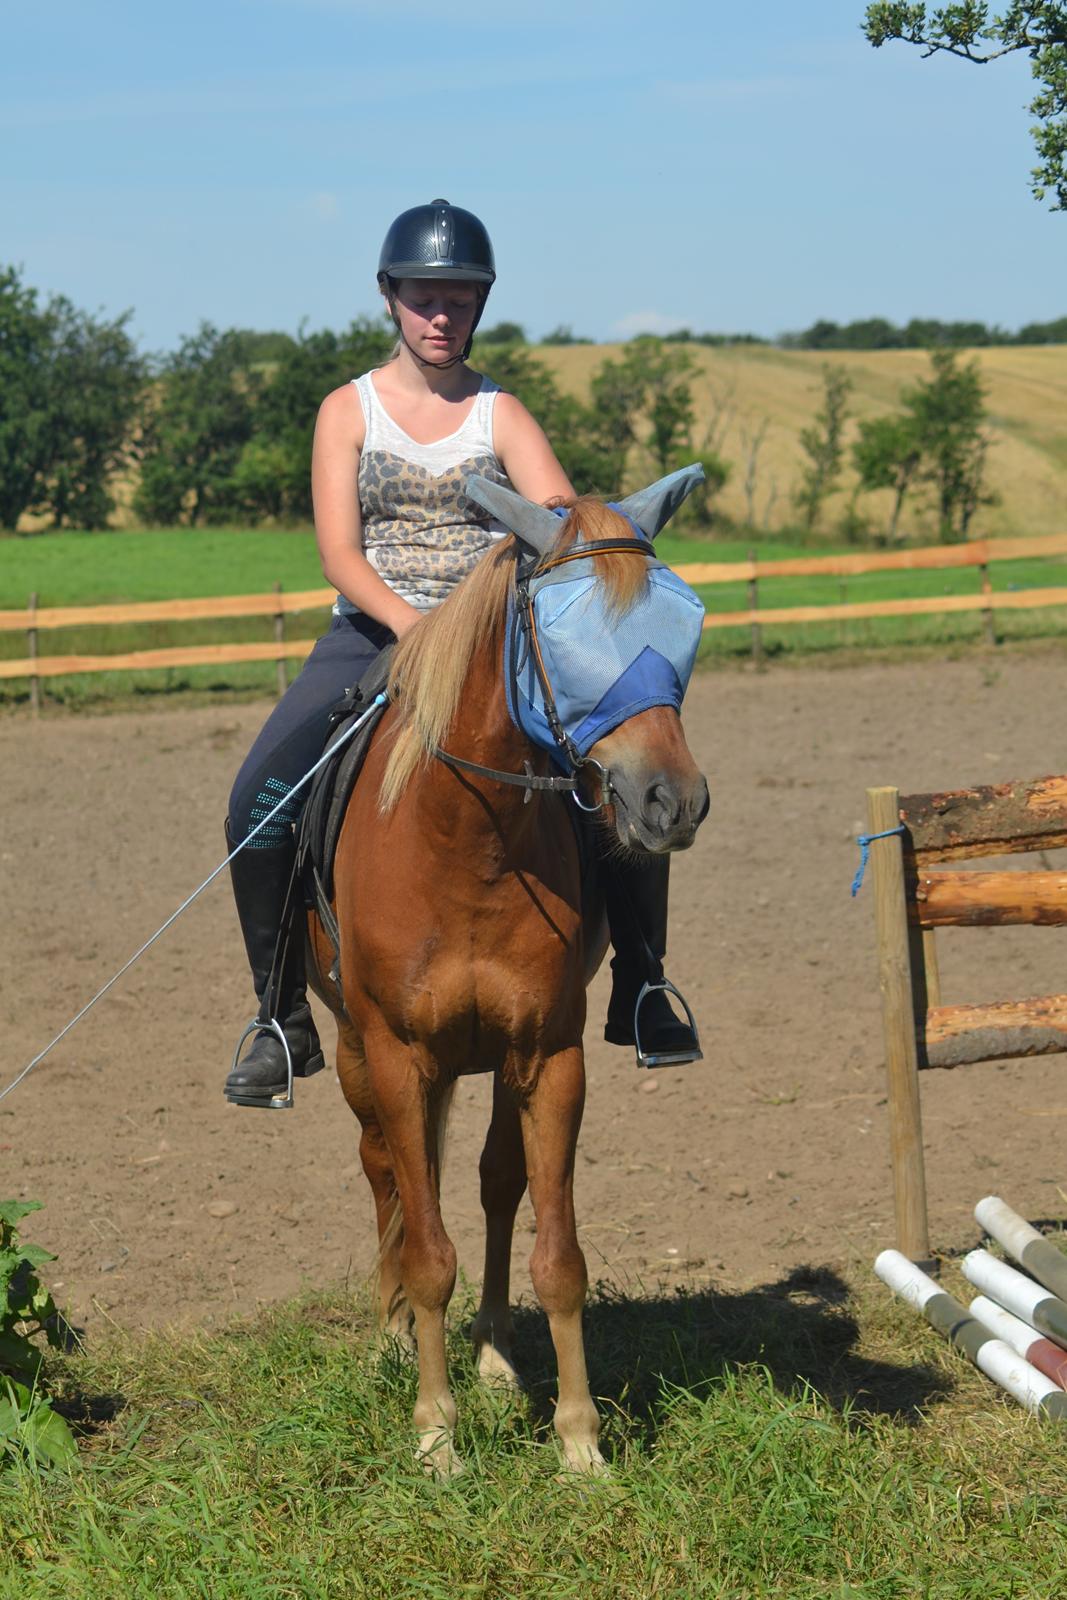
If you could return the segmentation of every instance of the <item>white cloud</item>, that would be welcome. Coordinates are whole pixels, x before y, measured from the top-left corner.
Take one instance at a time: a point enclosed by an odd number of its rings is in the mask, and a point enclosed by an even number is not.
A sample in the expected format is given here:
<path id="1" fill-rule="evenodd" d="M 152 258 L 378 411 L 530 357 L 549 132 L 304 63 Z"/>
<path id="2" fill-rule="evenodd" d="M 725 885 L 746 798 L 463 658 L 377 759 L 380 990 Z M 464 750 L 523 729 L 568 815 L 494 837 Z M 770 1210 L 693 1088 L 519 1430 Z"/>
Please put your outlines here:
<path id="1" fill-rule="evenodd" d="M 663 335 L 688 325 L 686 319 L 678 315 L 669 315 L 653 310 L 629 312 L 614 323 L 610 331 L 624 340 L 644 333 Z"/>
<path id="2" fill-rule="evenodd" d="M 314 217 L 323 222 L 330 222 L 336 220 L 339 214 L 339 204 L 336 194 L 323 191 L 311 195 L 309 201 L 309 207 Z"/>

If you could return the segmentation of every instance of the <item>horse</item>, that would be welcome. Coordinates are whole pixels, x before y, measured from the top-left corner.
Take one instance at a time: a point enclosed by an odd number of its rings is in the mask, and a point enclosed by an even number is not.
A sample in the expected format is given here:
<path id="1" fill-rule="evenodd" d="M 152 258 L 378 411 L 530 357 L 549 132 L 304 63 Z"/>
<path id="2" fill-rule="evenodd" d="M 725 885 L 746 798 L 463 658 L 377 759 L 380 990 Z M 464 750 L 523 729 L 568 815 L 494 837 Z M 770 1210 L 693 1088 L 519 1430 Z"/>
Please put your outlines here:
<path id="1" fill-rule="evenodd" d="M 519 1388 L 508 1299 L 513 1223 L 528 1183 L 537 1223 L 530 1278 L 549 1323 L 559 1371 L 554 1424 L 567 1470 L 602 1472 L 598 1414 L 590 1393 L 581 1331 L 588 1272 L 576 1232 L 572 1175 L 586 1087 L 582 1043 L 588 983 L 607 950 L 603 896 L 586 894 L 572 799 L 599 818 L 612 849 L 650 853 L 687 848 L 708 808 L 707 786 L 687 748 L 677 708 L 685 684 L 612 727 L 583 753 L 561 720 L 543 744 L 534 743 L 513 717 L 519 654 L 534 658 L 550 725 L 571 684 L 549 682 L 535 622 L 502 675 L 501 663 L 527 578 L 582 572 L 612 631 L 646 602 L 653 568 L 686 588 L 654 559 L 650 540 L 702 474 L 697 466 L 672 475 L 614 508 L 585 497 L 556 513 L 486 480 L 468 479 L 467 493 L 508 529 L 446 601 L 419 621 L 397 645 L 389 682 L 391 704 L 375 734 L 339 834 L 334 870 L 334 909 L 339 937 L 340 994 L 326 979 L 335 952 L 316 914 L 308 912 L 309 979 L 337 1019 L 337 1077 L 361 1128 L 360 1153 L 377 1212 L 379 1333 L 417 1355 L 416 1454 L 429 1473 L 444 1478 L 463 1470 L 453 1442 L 457 1412 L 446 1369 L 445 1316 L 456 1276 L 456 1251 L 443 1225 L 439 1195 L 443 1131 L 455 1079 L 467 1073 L 492 1072 L 492 1114 L 479 1169 L 486 1233 L 482 1298 L 471 1330 L 481 1378 Z M 584 640 L 590 659 L 611 649 L 607 638 Z"/>

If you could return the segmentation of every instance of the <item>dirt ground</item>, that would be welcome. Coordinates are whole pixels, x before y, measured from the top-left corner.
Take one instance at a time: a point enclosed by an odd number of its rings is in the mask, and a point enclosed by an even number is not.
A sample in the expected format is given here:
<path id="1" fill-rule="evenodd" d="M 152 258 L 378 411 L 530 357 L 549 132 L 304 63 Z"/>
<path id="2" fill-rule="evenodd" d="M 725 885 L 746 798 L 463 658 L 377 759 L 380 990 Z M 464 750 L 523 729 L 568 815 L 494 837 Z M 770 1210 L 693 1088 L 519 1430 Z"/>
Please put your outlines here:
<path id="1" fill-rule="evenodd" d="M 593 988 L 587 1037 L 589 1092 L 575 1190 L 591 1277 L 649 1287 L 678 1277 L 748 1288 L 805 1263 L 853 1267 L 893 1240 L 880 1017 L 870 891 L 849 899 L 867 784 L 895 783 L 904 793 L 1064 770 L 1064 653 L 1028 656 L 701 673 L 686 702 L 688 739 L 711 784 L 712 810 L 693 850 L 675 862 L 670 972 L 694 1003 L 703 1031 L 705 1062 L 648 1076 L 598 1037 L 608 986 L 603 972 Z M 330 1070 L 302 1085 L 292 1114 L 230 1108 L 219 1092 L 235 1039 L 251 1010 L 235 914 L 221 878 L 0 1107 L 0 1193 L 46 1202 L 25 1231 L 59 1254 L 45 1274 L 79 1326 L 217 1323 L 302 1287 L 363 1276 L 374 1257 L 369 1196 L 358 1162 L 355 1127 Z M 0 720 L 0 1087 L 8 1083 L 222 858 L 221 819 L 230 779 L 267 708 L 254 704 L 92 717 Z M 923 1099 L 933 1239 L 947 1249 L 974 1241 L 973 1203 L 997 1191 L 1031 1219 L 1067 1216 L 1063 1057 L 924 1075 Z M 945 999 L 981 1000 L 1064 990 L 1064 933 L 1055 929 L 950 930 L 939 936 Z M 443 1205 L 464 1273 L 477 1280 L 482 1262 L 476 1162 L 487 1119 L 487 1081 L 462 1081 L 453 1117 Z M 516 1291 L 530 1293 L 525 1267 L 533 1220 L 525 1202 L 519 1220 Z"/>

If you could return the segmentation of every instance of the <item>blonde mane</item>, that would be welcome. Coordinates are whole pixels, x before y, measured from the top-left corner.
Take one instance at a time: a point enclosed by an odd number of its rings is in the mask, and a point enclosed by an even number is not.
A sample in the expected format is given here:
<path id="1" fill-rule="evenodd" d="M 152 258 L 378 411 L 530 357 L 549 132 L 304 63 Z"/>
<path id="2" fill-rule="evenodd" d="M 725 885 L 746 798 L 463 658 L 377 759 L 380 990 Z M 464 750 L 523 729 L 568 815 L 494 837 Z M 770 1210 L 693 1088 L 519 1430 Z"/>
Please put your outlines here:
<path id="1" fill-rule="evenodd" d="M 378 803 L 382 814 L 392 810 L 411 777 L 447 740 L 476 651 L 502 649 L 507 599 L 513 588 L 517 543 L 513 535 L 495 544 L 447 600 L 419 620 L 397 645 L 389 675 L 389 692 L 398 714 Z M 545 561 L 580 541 L 634 539 L 628 521 L 595 498 L 582 497 L 570 504 L 570 515 L 561 522 L 560 537 Z M 635 559 L 627 553 L 595 555 L 595 569 L 604 583 L 610 611 L 621 615 L 633 605 L 646 588 L 648 568 L 644 559 Z M 635 539 L 634 556 L 640 552 Z"/>

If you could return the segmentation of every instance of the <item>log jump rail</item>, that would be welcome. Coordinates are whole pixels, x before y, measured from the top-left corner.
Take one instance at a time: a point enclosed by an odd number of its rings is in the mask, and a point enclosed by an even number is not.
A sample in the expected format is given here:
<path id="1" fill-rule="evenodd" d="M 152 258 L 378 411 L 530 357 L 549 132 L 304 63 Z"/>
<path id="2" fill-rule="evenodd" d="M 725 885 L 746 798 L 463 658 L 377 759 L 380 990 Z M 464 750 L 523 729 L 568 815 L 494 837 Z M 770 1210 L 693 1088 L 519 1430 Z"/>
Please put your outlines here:
<path id="1" fill-rule="evenodd" d="M 989 563 L 1010 559 L 1046 558 L 1067 554 L 1066 533 L 1030 538 L 970 541 L 965 544 L 896 551 L 725 563 L 688 563 L 674 568 L 692 586 L 747 583 L 749 607 L 742 611 L 710 611 L 704 622 L 705 630 L 748 627 L 754 660 L 761 661 L 763 626 L 978 611 L 983 614 L 988 642 L 995 642 L 995 611 L 1067 606 L 1067 587 L 1043 587 L 994 593 L 988 576 Z M 285 638 L 285 617 L 298 612 L 325 608 L 333 603 L 333 591 L 325 588 L 283 594 L 276 584 L 273 593 L 79 607 L 40 608 L 35 594 L 26 609 L 0 610 L 0 632 L 22 631 L 27 635 L 27 656 L 0 660 L 0 679 L 29 678 L 35 705 L 40 678 L 74 674 L 274 660 L 278 665 L 278 690 L 285 690 L 285 661 L 305 657 L 315 641 Z M 257 616 L 274 617 L 274 642 L 178 646 L 106 655 L 39 655 L 38 636 L 41 631 L 80 626 L 192 621 Z M 976 567 L 981 575 L 981 593 L 777 608 L 760 607 L 759 583 L 765 579 L 792 577 L 846 578 L 884 571 L 914 571 Z"/>
<path id="2" fill-rule="evenodd" d="M 1067 926 L 1067 873 L 1051 871 L 946 872 L 929 870 L 941 863 L 1067 847 L 1067 774 L 992 786 L 902 797 L 891 787 L 867 789 L 868 831 L 880 835 L 870 846 L 885 1045 L 897 1243 L 901 1252 L 915 1262 L 930 1259 L 918 1073 L 929 1068 L 952 1068 L 999 1059 L 1067 1052 L 1067 994 L 975 1005 L 942 1004 L 934 931 L 942 926 Z"/>

